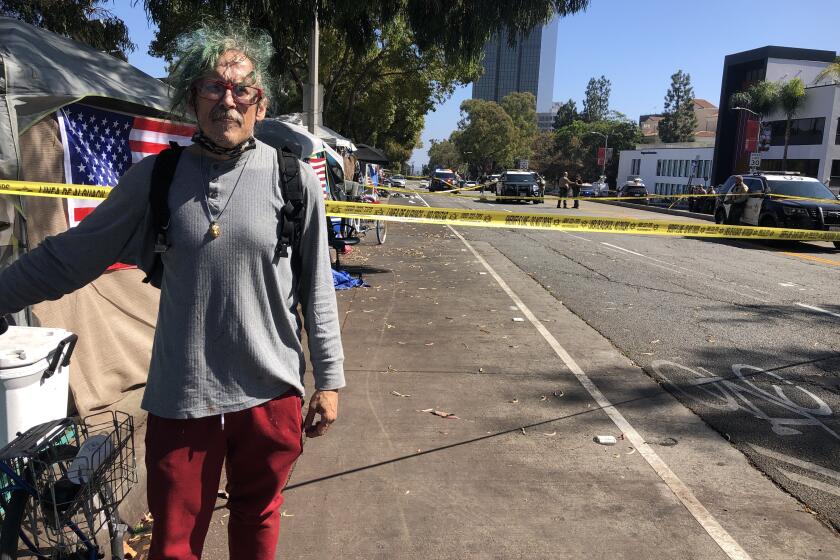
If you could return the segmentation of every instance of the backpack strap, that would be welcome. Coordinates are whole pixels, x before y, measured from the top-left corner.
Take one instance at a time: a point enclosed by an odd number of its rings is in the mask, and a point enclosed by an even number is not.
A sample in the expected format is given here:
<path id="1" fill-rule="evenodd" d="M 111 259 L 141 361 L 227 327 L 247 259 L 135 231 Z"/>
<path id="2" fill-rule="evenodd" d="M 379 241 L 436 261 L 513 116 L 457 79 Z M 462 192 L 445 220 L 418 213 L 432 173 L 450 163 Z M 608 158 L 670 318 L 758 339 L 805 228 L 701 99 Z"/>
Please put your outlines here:
<path id="1" fill-rule="evenodd" d="M 304 213 L 304 195 L 298 160 L 295 156 L 282 150 L 277 149 L 278 161 L 280 168 L 280 185 L 284 206 L 280 209 L 277 230 L 278 240 L 273 260 L 275 265 L 279 262 L 279 258 L 289 258 L 288 248 L 293 247 L 292 264 L 294 270 L 300 263 L 300 243 Z"/>
<path id="2" fill-rule="evenodd" d="M 155 232 L 154 255 L 154 260 L 151 268 L 143 282 L 160 288 L 163 266 L 161 255 L 169 248 L 167 233 L 170 222 L 170 211 L 168 201 L 169 192 L 183 147 L 174 141 L 170 143 L 170 148 L 165 149 L 158 154 L 153 167 L 149 195 L 149 201 L 152 212 L 152 224 Z"/>

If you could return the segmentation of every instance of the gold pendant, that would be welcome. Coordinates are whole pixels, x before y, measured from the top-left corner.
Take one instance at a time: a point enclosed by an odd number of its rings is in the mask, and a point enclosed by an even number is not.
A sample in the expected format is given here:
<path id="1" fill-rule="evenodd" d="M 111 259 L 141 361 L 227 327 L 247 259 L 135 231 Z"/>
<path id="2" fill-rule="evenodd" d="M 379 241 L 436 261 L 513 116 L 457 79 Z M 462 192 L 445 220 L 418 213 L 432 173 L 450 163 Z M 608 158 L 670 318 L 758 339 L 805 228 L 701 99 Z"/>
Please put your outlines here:
<path id="1" fill-rule="evenodd" d="M 219 224 L 215 221 L 211 221 L 208 232 L 214 238 L 218 238 L 221 234 L 221 228 Z"/>

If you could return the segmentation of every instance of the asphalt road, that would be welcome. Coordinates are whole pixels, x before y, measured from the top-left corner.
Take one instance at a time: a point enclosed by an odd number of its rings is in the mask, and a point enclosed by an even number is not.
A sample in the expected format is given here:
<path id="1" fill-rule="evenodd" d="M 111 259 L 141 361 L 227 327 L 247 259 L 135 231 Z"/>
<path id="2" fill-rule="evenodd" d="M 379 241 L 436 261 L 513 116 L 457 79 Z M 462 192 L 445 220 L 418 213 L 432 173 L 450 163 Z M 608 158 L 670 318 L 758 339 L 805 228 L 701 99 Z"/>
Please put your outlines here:
<path id="1" fill-rule="evenodd" d="M 756 467 L 819 514 L 822 519 L 840 530 L 840 307 L 837 296 L 840 276 L 840 253 L 829 243 L 763 243 L 631 235 L 587 234 L 464 227 L 458 229 L 469 240 L 491 244 L 672 393 L 747 456 Z M 431 206 L 627 217 L 684 221 L 692 220 L 584 201 L 579 210 L 556 210 L 553 200 L 541 205 L 490 203 L 454 197 L 423 196 Z"/>

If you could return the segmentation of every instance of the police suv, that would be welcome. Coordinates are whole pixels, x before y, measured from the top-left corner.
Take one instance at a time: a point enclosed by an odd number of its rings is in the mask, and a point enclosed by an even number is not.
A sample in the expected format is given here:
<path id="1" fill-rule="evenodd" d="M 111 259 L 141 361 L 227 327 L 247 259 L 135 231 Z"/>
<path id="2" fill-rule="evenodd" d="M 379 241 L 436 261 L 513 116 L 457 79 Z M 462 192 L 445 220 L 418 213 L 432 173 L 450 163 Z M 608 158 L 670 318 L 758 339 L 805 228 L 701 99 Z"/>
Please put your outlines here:
<path id="1" fill-rule="evenodd" d="M 840 198 L 832 193 L 829 189 L 815 178 L 805 177 L 793 172 L 760 172 L 742 176 L 750 194 L 741 218 L 741 225 L 832 231 L 840 231 Z M 719 224 L 727 223 L 732 204 L 726 200 L 726 195 L 735 183 L 734 174 L 717 190 L 718 196 L 715 203 L 715 222 Z M 840 241 L 834 241 L 835 247 L 840 248 Z"/>

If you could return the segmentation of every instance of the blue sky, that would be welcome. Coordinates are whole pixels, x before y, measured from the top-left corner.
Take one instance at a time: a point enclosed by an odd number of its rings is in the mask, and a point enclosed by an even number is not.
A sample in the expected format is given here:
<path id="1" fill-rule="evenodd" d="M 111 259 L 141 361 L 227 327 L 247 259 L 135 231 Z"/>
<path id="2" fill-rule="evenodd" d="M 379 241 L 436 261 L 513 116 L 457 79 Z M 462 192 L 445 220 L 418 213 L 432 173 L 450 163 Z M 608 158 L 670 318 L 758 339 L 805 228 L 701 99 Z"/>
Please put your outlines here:
<path id="1" fill-rule="evenodd" d="M 727 54 L 769 45 L 840 51 L 840 0 L 706 0 L 700 3 L 677 0 L 592 0 L 588 11 L 560 20 L 554 92 L 554 100 L 575 99 L 580 107 L 586 84 L 590 77 L 604 75 L 612 81 L 611 107 L 635 119 L 641 114 L 660 111 L 673 73 L 679 69 L 690 73 L 696 96 L 718 104 L 723 60 Z M 130 62 L 151 75 L 160 76 L 164 74 L 164 63 L 145 54 L 156 30 L 147 22 L 141 3 L 132 7 L 130 0 L 118 0 L 108 7 L 128 25 L 132 39 L 139 47 L 129 58 Z M 426 150 L 430 139 L 445 139 L 457 125 L 460 103 L 471 96 L 472 86 L 458 89 L 450 99 L 428 115 L 422 138 L 425 148 L 415 151 L 412 160 L 417 166 L 427 160 Z"/>

